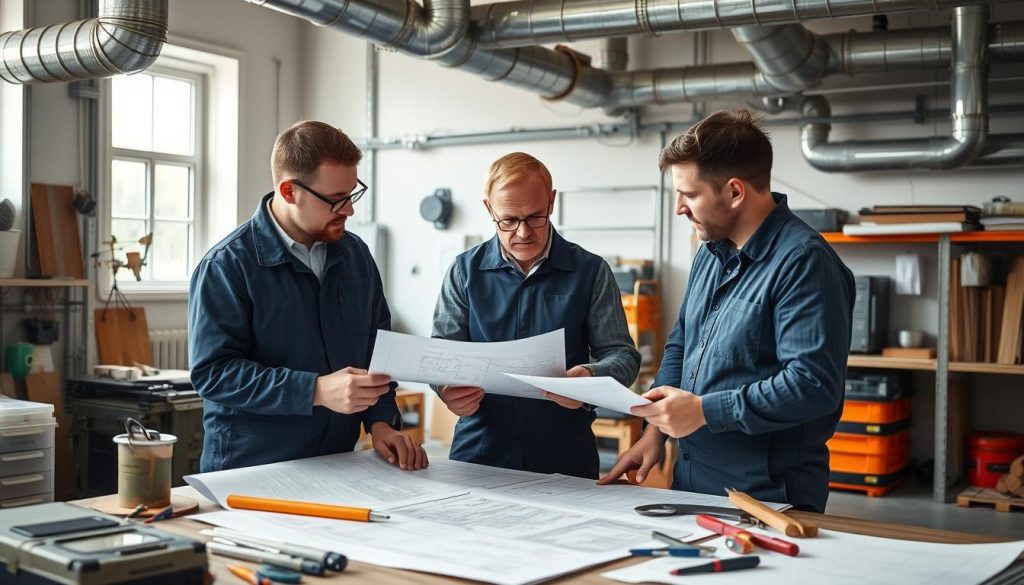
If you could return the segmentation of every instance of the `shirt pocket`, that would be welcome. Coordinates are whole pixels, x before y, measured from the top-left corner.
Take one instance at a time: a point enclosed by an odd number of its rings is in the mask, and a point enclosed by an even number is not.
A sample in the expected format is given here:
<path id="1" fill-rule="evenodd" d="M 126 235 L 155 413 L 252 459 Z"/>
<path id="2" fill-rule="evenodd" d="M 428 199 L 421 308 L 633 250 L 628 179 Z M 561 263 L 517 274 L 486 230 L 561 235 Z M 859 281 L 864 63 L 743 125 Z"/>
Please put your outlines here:
<path id="1" fill-rule="evenodd" d="M 339 294 L 342 332 L 349 335 L 367 335 L 371 330 L 374 301 L 374 280 L 369 278 L 353 278 L 339 281 Z"/>
<path id="2" fill-rule="evenodd" d="M 755 364 L 759 351 L 761 333 L 764 314 L 764 307 L 759 304 L 739 298 L 733 298 L 727 303 L 719 317 L 719 322 L 714 333 L 712 351 L 714 356 L 727 360 L 751 365 Z"/>

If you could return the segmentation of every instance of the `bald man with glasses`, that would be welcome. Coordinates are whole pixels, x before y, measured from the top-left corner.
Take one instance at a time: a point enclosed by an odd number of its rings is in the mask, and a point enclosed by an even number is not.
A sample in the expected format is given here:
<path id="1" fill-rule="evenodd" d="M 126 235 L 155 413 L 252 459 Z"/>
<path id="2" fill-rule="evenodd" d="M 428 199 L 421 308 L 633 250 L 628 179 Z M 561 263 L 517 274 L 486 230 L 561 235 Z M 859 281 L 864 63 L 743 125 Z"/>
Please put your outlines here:
<path id="1" fill-rule="evenodd" d="M 491 342 L 515 340 L 565 329 L 566 376 L 612 376 L 627 387 L 635 381 L 641 360 L 629 334 L 619 292 L 609 266 L 603 259 L 562 238 L 549 222 L 556 194 L 547 166 L 528 154 L 517 152 L 503 156 L 491 165 L 484 191 L 484 206 L 497 228 L 494 238 L 460 255 L 446 274 L 435 310 L 433 337 L 462 341 Z M 487 394 L 483 388 L 446 386 L 433 388 L 450 410 L 459 417 L 449 459 L 543 473 L 558 473 L 596 479 L 598 474 L 598 455 L 591 425 L 595 418 L 594 409 L 588 404 L 550 393 L 542 400 Z"/>
<path id="2" fill-rule="evenodd" d="M 395 384 L 385 375 L 369 375 L 365 369 L 372 354 L 377 329 L 390 330 L 390 315 L 378 271 L 364 241 L 346 231 L 346 223 L 367 187 L 356 175 L 361 152 L 343 132 L 324 123 L 308 121 L 297 123 L 277 137 L 271 159 L 275 189 L 262 198 L 252 218 L 211 249 L 197 266 L 192 278 L 188 303 L 192 383 L 204 401 L 204 444 L 200 465 L 204 472 L 352 451 L 363 429 L 372 436 L 373 449 L 386 460 L 410 471 L 427 465 L 425 451 L 399 432 L 401 418 L 395 402 Z"/>

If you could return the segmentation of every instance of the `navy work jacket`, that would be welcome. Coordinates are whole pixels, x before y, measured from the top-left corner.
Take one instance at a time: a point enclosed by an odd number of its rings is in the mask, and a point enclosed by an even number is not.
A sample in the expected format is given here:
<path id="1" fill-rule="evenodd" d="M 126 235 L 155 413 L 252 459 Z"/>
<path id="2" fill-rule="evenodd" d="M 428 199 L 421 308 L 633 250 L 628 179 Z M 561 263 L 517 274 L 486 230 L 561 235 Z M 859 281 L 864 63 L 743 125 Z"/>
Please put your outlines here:
<path id="1" fill-rule="evenodd" d="M 200 262 L 191 279 L 188 312 L 192 383 L 204 401 L 204 442 L 200 465 L 203 472 L 351 451 L 360 435 L 360 422 L 368 432 L 372 424 L 382 420 L 397 429 L 400 420 L 393 388 L 365 412 L 348 416 L 312 404 L 317 377 L 348 367 L 367 368 L 378 329 L 390 329 L 390 316 L 379 273 L 365 243 L 349 231 L 339 242 L 329 244 L 322 280 L 288 251 L 275 228 L 267 204 L 273 193 L 264 196 L 252 218 L 212 248 Z"/>

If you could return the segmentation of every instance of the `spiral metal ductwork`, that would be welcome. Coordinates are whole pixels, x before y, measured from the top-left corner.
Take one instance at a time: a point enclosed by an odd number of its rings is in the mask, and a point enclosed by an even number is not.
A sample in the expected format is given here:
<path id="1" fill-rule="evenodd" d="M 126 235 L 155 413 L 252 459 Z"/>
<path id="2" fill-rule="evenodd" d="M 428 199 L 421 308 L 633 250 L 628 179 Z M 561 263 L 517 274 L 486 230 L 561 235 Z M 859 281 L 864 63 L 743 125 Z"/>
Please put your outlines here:
<path id="1" fill-rule="evenodd" d="M 574 41 L 612 36 L 647 35 L 678 31 L 691 31 L 784 24 L 823 19 L 951 8 L 962 5 L 992 2 L 953 0 L 805 0 L 786 2 L 775 0 L 643 0 L 519 0 L 475 6 L 472 10 L 472 26 L 475 38 L 485 47 L 509 47 Z"/>
<path id="2" fill-rule="evenodd" d="M 732 29 L 733 36 L 740 44 L 744 45 L 753 58 L 756 66 L 770 85 L 780 91 L 791 92 L 801 91 L 818 83 L 827 72 L 830 59 L 830 48 L 825 38 L 808 30 L 804 26 L 796 24 L 773 26 L 745 26 Z"/>
<path id="3" fill-rule="evenodd" d="M 101 0 L 98 17 L 89 19 L 32 28 L 0 34 L 0 79 L 15 84 L 85 80 L 141 71 L 151 65 L 159 55 L 166 38 L 168 22 L 168 0 Z"/>

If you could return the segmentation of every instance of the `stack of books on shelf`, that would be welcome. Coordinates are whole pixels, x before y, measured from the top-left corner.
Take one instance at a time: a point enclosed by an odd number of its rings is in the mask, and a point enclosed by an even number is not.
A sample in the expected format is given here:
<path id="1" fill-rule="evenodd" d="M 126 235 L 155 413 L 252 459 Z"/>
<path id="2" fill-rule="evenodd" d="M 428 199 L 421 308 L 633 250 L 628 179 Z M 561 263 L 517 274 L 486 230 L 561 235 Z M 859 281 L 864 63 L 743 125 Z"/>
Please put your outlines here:
<path id="1" fill-rule="evenodd" d="M 986 231 L 1024 231 L 1024 202 L 1014 202 L 1005 197 L 996 197 L 991 201 L 983 204 L 984 215 L 981 219 L 981 223 Z"/>
<path id="2" fill-rule="evenodd" d="M 871 208 L 865 208 L 860 211 L 860 224 L 844 226 L 843 231 L 845 235 L 881 235 L 960 232 L 980 229 L 981 209 L 975 206 L 963 205 L 877 205 Z"/>

